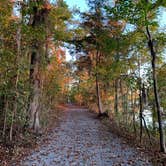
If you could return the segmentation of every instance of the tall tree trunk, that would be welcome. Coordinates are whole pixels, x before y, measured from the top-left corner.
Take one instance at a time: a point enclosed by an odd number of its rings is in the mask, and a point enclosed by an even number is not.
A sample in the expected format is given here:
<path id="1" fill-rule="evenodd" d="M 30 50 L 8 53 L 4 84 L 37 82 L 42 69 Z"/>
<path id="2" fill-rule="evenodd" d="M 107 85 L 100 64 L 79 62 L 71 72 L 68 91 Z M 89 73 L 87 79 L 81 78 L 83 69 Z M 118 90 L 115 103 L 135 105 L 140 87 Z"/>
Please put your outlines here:
<path id="1" fill-rule="evenodd" d="M 121 78 L 120 80 L 120 85 L 119 83 L 120 87 L 121 99 L 121 111 L 123 111 L 123 97 L 124 99 L 123 93 L 122 80 Z"/>
<path id="2" fill-rule="evenodd" d="M 103 111 L 102 108 L 102 104 L 100 90 L 99 79 L 98 72 L 97 70 L 96 72 L 96 77 L 95 75 L 96 79 L 96 88 L 97 102 L 98 107 L 99 115 L 101 115 Z M 98 68 L 100 61 L 100 55 L 98 54 L 100 54 L 98 50 L 97 49 L 96 58 L 96 68 L 98 71 Z"/>
<path id="3" fill-rule="evenodd" d="M 153 101 L 152 106 L 152 120 L 153 132 L 156 132 L 156 112 L 155 101 Z"/>
<path id="4" fill-rule="evenodd" d="M 31 129 L 35 130 L 35 132 L 38 132 L 40 128 L 38 108 L 39 108 L 39 104 L 40 88 L 39 71 L 39 65 L 40 59 L 39 59 L 40 57 L 38 53 L 37 52 L 33 52 L 31 55 L 31 61 L 30 78 L 30 84 L 32 89 L 31 90 L 30 101 L 29 108 L 30 118 L 29 125 Z"/>
<path id="5" fill-rule="evenodd" d="M 115 101 L 114 105 L 115 113 L 118 113 L 118 85 L 119 81 L 120 80 L 116 79 L 114 84 L 116 85 L 114 85 L 115 89 Z"/>
<path id="6" fill-rule="evenodd" d="M 135 113 L 135 103 L 134 92 L 135 91 L 131 90 L 131 106 L 133 118 L 133 125 L 135 136 L 136 134 L 136 126 Z"/>
<path id="7" fill-rule="evenodd" d="M 99 115 L 101 115 L 103 111 L 102 110 L 102 103 L 100 93 L 100 88 L 98 80 L 98 76 L 96 74 L 96 89 L 97 99 L 98 107 Z"/>
<path id="8" fill-rule="evenodd" d="M 142 89 L 142 93 L 143 103 L 144 107 L 147 106 L 147 92 L 145 86 L 145 84 L 143 82 Z"/>
<path id="9" fill-rule="evenodd" d="M 142 142 L 142 138 L 143 128 L 143 121 L 142 123 L 143 117 L 143 110 L 142 97 L 142 84 L 141 86 L 142 82 L 141 84 L 141 79 L 140 77 L 139 86 L 139 104 L 140 108 L 139 112 L 140 126 L 140 142 Z"/>
<path id="10" fill-rule="evenodd" d="M 129 89 L 127 85 L 126 90 L 126 95 L 125 102 L 126 116 L 126 122 L 128 122 L 128 117 L 129 113 L 128 110 L 129 112 L 128 106 L 129 100 L 128 102 Z"/>
<path id="11" fill-rule="evenodd" d="M 4 98 L 6 98 L 5 101 L 4 113 L 4 117 L 3 128 L 3 133 L 2 131 L 3 140 L 6 136 L 6 127 L 7 119 L 8 105 L 9 105 L 7 97 Z"/>
<path id="12" fill-rule="evenodd" d="M 43 51 L 44 43 L 46 41 L 40 41 L 39 39 L 35 39 L 37 40 L 33 42 L 32 47 L 31 57 L 30 70 L 30 81 L 31 91 L 29 108 L 30 118 L 29 124 L 30 128 L 34 130 L 37 134 L 38 133 L 40 128 L 39 117 L 39 106 L 40 90 L 40 82 L 39 73 L 41 54 L 42 49 Z M 32 4 L 32 10 L 33 10 L 29 23 L 30 26 L 35 29 L 46 23 L 46 19 L 49 11 L 49 9 L 45 8 L 46 4 L 47 4 L 47 0 L 36 1 L 37 5 L 33 3 Z M 42 3 L 43 7 L 41 9 L 41 5 Z M 31 0 L 32 3 L 35 0 Z"/>
<path id="13" fill-rule="evenodd" d="M 0 97 L 0 113 L 2 111 L 3 112 L 5 105 L 5 95 L 3 93 Z"/>
<path id="14" fill-rule="evenodd" d="M 141 96 L 142 100 L 141 98 L 142 106 L 142 112 L 145 108 L 146 104 L 145 104 L 146 102 L 145 99 L 146 101 L 145 92 L 144 82 L 142 85 L 141 93 L 142 95 Z M 150 145 L 152 145 L 150 133 L 147 125 L 144 117 L 143 116 L 141 117 L 143 122 L 142 122 L 144 125 L 144 129 L 145 129 L 150 142 Z"/>
<path id="15" fill-rule="evenodd" d="M 162 152 L 166 153 L 165 140 L 163 125 L 162 124 L 161 109 L 159 96 L 158 89 L 157 77 L 156 70 L 156 53 L 154 49 L 154 45 L 153 42 L 148 26 L 146 26 L 146 28 L 148 39 L 148 44 L 152 59 L 151 64 L 152 62 L 152 70 L 153 82 L 153 86 L 155 98 L 156 107 L 158 118 L 159 131 L 160 137 L 160 148 L 161 152 Z"/>

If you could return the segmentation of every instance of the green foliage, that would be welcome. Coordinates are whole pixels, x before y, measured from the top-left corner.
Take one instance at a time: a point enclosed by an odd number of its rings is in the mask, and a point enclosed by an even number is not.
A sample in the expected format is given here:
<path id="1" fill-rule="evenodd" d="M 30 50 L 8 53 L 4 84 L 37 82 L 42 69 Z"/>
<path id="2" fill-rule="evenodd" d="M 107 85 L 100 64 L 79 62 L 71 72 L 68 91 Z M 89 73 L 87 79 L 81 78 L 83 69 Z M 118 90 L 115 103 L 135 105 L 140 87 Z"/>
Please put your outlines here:
<path id="1" fill-rule="evenodd" d="M 80 26 L 84 32 L 84 36 L 76 34 L 75 41 L 77 50 L 84 54 L 79 56 L 76 61 L 76 74 L 77 86 L 73 86 L 71 97 L 73 99 L 79 99 L 85 102 L 88 107 L 96 112 L 98 109 L 97 90 L 96 81 L 98 81 L 103 111 L 109 110 L 110 117 L 115 119 L 124 125 L 129 126 L 128 121 L 130 121 L 130 127 L 135 130 L 135 126 L 140 128 L 137 121 L 143 121 L 138 116 L 142 104 L 143 113 L 147 109 L 153 112 L 154 94 L 153 86 L 152 63 L 152 55 L 148 43 L 151 39 L 156 55 L 156 68 L 159 90 L 159 94 L 161 101 L 161 106 L 165 109 L 165 99 L 164 95 L 165 89 L 165 48 L 165 32 L 160 30 L 158 16 L 160 13 L 161 7 L 166 6 L 163 0 L 150 1 L 140 0 L 136 1 L 130 0 L 122 0 L 114 1 L 115 5 L 110 4 L 109 1 L 93 0 L 89 0 L 89 11 L 82 14 L 82 18 Z M 157 118 L 153 118 L 153 125 L 157 122 Z M 142 97 L 142 103 L 138 100 Z M 152 126 L 148 127 L 151 131 Z M 158 135 L 155 136 L 158 140 Z"/>
<path id="2" fill-rule="evenodd" d="M 67 29 L 67 25 L 72 15 L 67 6 L 63 1 L 58 1 L 56 6 L 49 4 L 45 5 L 44 1 L 25 1 L 16 6 L 18 14 L 18 16 L 15 16 L 11 13 L 13 12 L 14 2 L 12 3 L 8 1 L 1 0 L 0 3 L 0 64 L 0 135 L 3 140 L 4 137 L 7 141 L 12 128 L 13 130 L 12 136 L 16 134 L 21 133 L 27 124 L 27 118 L 29 114 L 30 95 L 33 88 L 30 82 L 31 62 L 30 57 L 31 51 L 39 51 L 34 47 L 34 43 L 40 45 L 41 49 L 39 52 L 40 56 L 39 72 L 40 86 L 40 110 L 45 112 L 56 105 L 54 104 L 63 101 L 61 96 L 63 92 L 63 85 L 66 69 L 63 64 L 63 53 L 59 56 L 58 50 L 63 44 L 64 41 L 71 37 Z M 33 16 L 37 11 L 39 16 L 44 10 L 48 10 L 45 21 L 36 26 L 32 26 L 31 23 Z M 50 71 L 47 69 L 52 65 L 54 69 Z M 45 44 L 48 47 L 46 52 Z M 46 56 L 52 56 L 52 59 Z M 58 37 L 57 34 L 61 34 Z M 49 58 L 49 64 L 47 63 Z"/>

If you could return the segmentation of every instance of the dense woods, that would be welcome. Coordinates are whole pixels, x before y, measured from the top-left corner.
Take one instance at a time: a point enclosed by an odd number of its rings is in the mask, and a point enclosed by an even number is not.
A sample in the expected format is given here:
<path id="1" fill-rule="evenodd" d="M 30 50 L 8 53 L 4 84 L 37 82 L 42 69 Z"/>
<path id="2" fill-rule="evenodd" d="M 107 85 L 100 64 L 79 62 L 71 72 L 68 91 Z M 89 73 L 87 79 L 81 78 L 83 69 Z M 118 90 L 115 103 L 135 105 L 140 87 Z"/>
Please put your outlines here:
<path id="1" fill-rule="evenodd" d="M 63 102 L 65 99 L 66 87 L 67 81 L 65 77 L 66 71 L 65 52 L 63 48 L 61 48 L 62 43 L 69 34 L 66 25 L 70 20 L 71 14 L 66 5 L 63 1 L 57 1 L 56 4 L 51 4 L 46 1 L 2 1 L 0 3 L 0 18 L 1 30 L 0 34 L 1 38 L 0 69 L 1 73 L 0 88 L 0 92 L 1 134 L 1 138 L 5 141 L 13 141 L 14 137 L 21 131 L 26 130 L 27 127 L 31 129 L 36 133 L 40 132 L 40 121 L 45 121 L 45 119 L 39 119 L 39 114 L 44 114 L 59 101 Z"/>
<path id="2" fill-rule="evenodd" d="M 88 0 L 88 11 L 82 12 L 75 10 L 71 12 L 64 0 L 49 1 L 47 0 L 0 0 L 0 143 L 3 145 L 12 145 L 19 141 L 23 137 L 27 138 L 27 133 L 38 135 L 42 134 L 42 130 L 48 123 L 50 110 L 54 110 L 57 105 L 68 102 L 86 106 L 91 110 L 97 112 L 99 117 L 105 116 L 109 118 L 109 122 L 114 125 L 116 129 L 131 136 L 141 144 L 148 147 L 155 147 L 162 152 L 166 153 L 165 141 L 166 127 L 166 81 L 165 77 L 166 73 L 166 27 L 161 27 L 159 18 L 166 6 L 165 0 L 120 0 L 116 1 L 98 0 Z M 66 49 L 75 57 L 73 61 L 66 61 Z M 78 21 L 73 15 L 79 15 Z"/>

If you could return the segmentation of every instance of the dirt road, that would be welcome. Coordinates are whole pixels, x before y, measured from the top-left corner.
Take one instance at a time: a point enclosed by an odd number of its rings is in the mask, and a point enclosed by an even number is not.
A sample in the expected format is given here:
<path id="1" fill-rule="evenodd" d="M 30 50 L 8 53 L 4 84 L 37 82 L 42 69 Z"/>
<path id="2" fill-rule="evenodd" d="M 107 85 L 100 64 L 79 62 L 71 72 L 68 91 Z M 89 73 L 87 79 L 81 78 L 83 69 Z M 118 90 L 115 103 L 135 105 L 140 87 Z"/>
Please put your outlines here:
<path id="1" fill-rule="evenodd" d="M 49 142 L 45 145 L 40 146 L 39 149 L 33 152 L 20 163 L 21 166 L 132 166 L 147 166 L 151 165 L 145 157 L 139 152 L 133 148 L 129 146 L 116 136 L 110 132 L 108 127 L 104 126 L 100 121 L 101 120 L 96 119 L 94 114 L 85 109 L 82 109 L 69 107 L 64 113 L 61 119 L 60 125 L 53 130 L 53 132 L 48 135 Z"/>

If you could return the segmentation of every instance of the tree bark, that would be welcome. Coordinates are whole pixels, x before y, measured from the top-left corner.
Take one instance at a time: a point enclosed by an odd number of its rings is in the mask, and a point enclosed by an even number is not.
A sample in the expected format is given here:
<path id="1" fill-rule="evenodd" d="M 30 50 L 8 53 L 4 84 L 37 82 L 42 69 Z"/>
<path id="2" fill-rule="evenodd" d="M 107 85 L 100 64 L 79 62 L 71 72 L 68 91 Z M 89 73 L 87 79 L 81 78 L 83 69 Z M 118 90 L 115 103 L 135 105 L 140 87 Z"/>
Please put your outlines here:
<path id="1" fill-rule="evenodd" d="M 114 105 L 115 113 L 118 113 L 118 84 L 119 82 L 117 78 L 115 81 L 115 86 L 114 84 L 115 90 L 115 101 Z"/>
<path id="2" fill-rule="evenodd" d="M 40 41 L 39 39 L 35 39 L 37 40 L 33 42 L 32 47 L 31 57 L 30 70 L 30 81 L 31 91 L 29 108 L 30 118 L 29 123 L 29 127 L 32 129 L 37 133 L 38 133 L 40 128 L 39 113 L 39 106 L 40 90 L 40 82 L 39 73 L 41 54 L 41 50 L 43 49 L 45 41 Z M 46 23 L 46 19 L 49 11 L 49 9 L 45 8 L 46 3 L 47 5 L 47 0 L 42 0 L 39 2 L 37 2 L 39 6 L 33 5 L 35 6 L 32 6 L 33 13 L 31 16 L 29 23 L 30 26 L 35 29 L 42 25 Z M 43 8 L 40 8 L 41 3 L 43 6 Z M 32 2 L 35 0 L 31 0 Z"/>
<path id="3" fill-rule="evenodd" d="M 101 115 L 103 111 L 102 110 L 102 105 L 100 93 L 100 88 L 98 80 L 98 76 L 96 74 L 96 89 L 97 99 L 97 103 L 98 107 L 99 115 Z"/>
<path id="4" fill-rule="evenodd" d="M 29 127 L 35 131 L 36 132 L 38 132 L 40 128 L 38 108 L 39 108 L 39 104 L 40 88 L 39 71 L 39 65 L 40 59 L 39 59 L 40 57 L 38 53 L 34 52 L 31 55 L 31 61 L 30 78 L 30 84 L 32 89 L 31 90 L 30 100 L 29 109 L 30 116 L 29 123 Z"/>
<path id="5" fill-rule="evenodd" d="M 140 142 L 142 142 L 142 138 L 143 128 L 143 121 L 142 123 L 143 115 L 143 110 L 142 97 L 142 90 L 141 81 L 141 77 L 139 83 L 140 84 L 139 87 L 140 85 L 139 90 L 139 102 L 140 108 L 139 112 L 140 126 Z"/>
<path id="6" fill-rule="evenodd" d="M 157 76 L 156 71 L 156 53 L 154 49 L 154 45 L 153 42 L 148 26 L 146 26 L 146 30 L 148 38 L 148 44 L 152 59 L 151 63 L 152 65 L 152 71 L 153 81 L 153 85 L 155 100 L 156 107 L 158 119 L 159 130 L 160 138 L 160 151 L 166 153 L 165 140 L 164 132 L 162 123 L 161 110 L 159 95 L 158 90 Z"/>
<path id="7" fill-rule="evenodd" d="M 102 103 L 100 93 L 99 79 L 98 76 L 98 71 L 96 71 L 96 76 L 95 74 L 96 80 L 96 88 L 97 102 L 99 114 L 99 116 L 102 115 L 103 111 L 102 108 Z M 100 61 L 99 52 L 97 49 L 96 58 L 96 70 L 99 70 L 97 69 Z"/>
<path id="8" fill-rule="evenodd" d="M 6 136 L 6 127 L 7 119 L 8 105 L 9 105 L 7 97 L 6 96 L 5 102 L 4 113 L 4 117 L 3 130 L 2 135 L 4 139 Z"/>
<path id="9" fill-rule="evenodd" d="M 133 96 L 134 92 L 131 88 L 131 105 L 132 113 L 133 119 L 132 117 L 133 123 L 134 134 L 136 135 L 136 131 L 135 118 L 135 111 L 134 98 L 134 94 Z"/>

